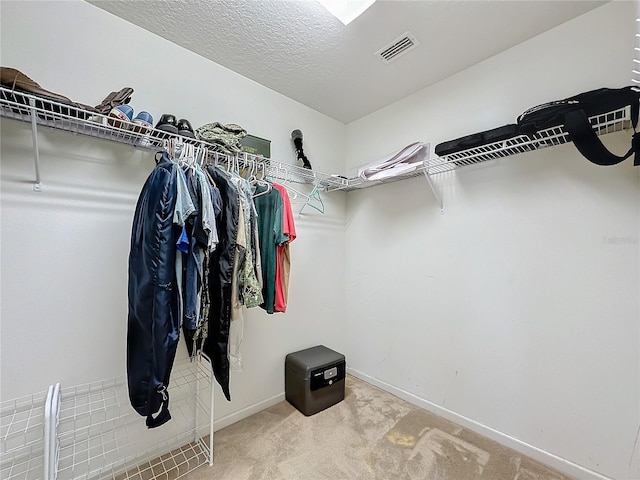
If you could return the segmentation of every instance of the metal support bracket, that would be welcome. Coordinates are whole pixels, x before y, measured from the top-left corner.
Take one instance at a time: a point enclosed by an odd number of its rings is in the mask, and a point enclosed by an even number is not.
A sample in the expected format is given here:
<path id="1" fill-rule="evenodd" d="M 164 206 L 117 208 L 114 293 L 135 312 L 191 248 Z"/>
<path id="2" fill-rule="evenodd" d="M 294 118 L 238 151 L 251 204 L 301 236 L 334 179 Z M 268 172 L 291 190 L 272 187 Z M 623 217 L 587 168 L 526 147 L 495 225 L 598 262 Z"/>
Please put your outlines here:
<path id="1" fill-rule="evenodd" d="M 31 108 L 30 111 L 32 129 L 33 147 L 34 155 L 35 181 L 33 187 L 34 191 L 39 192 L 41 191 L 41 184 L 39 158 L 38 136 L 37 131 L 37 126 L 35 104 L 35 99 L 31 98 L 30 97 L 29 102 Z"/>
<path id="2" fill-rule="evenodd" d="M 429 186 L 430 187 L 435 198 L 440 207 L 442 213 L 444 209 L 442 199 L 438 193 L 432 181 L 428 172 L 428 169 L 424 169 L 423 172 Z"/>

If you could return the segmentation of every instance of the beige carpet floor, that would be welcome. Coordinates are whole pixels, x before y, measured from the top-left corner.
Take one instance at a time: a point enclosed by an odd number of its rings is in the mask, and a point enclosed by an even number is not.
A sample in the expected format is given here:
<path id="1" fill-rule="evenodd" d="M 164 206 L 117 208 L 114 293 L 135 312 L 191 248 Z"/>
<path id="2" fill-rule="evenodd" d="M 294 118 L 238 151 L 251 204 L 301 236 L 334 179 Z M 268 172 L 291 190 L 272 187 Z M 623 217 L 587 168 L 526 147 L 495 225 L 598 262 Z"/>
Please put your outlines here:
<path id="1" fill-rule="evenodd" d="M 184 477 L 190 480 L 367 480 L 375 479 L 438 480 L 569 480 L 569 478 L 495 442 L 417 407 L 358 379 L 347 376 L 345 400 L 311 417 L 306 417 L 285 401 L 219 431 L 214 435 L 214 465 L 201 467 Z"/>

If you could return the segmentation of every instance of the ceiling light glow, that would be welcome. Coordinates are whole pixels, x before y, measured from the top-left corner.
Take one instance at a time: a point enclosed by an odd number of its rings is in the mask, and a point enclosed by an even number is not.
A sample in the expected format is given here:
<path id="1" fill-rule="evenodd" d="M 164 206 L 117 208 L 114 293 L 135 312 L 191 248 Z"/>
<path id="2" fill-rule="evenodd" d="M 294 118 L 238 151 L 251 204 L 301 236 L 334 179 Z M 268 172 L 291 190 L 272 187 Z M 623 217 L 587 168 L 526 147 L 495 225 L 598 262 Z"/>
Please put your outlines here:
<path id="1" fill-rule="evenodd" d="M 321 5 L 342 22 L 345 26 L 359 16 L 375 2 L 375 0 L 318 0 Z"/>

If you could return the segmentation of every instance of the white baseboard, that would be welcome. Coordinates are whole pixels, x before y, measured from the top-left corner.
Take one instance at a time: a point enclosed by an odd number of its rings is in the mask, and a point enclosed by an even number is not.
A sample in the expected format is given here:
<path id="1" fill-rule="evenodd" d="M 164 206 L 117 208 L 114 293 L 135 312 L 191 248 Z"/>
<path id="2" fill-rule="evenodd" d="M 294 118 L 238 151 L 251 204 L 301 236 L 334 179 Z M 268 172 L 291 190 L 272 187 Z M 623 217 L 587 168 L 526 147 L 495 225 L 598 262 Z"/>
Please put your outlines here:
<path id="1" fill-rule="evenodd" d="M 274 405 L 285 400 L 285 393 L 283 392 L 274 396 L 246 407 L 236 412 L 224 416 L 218 419 L 214 420 L 214 431 L 219 430 L 239 421 Z"/>
<path id="2" fill-rule="evenodd" d="M 493 440 L 556 470 L 571 477 L 582 480 L 615 480 L 599 473 L 586 468 L 499 431 L 435 404 L 425 399 L 359 371 L 348 367 L 346 372 L 370 384 L 380 388 L 414 405 L 454 422 L 459 425 Z"/>

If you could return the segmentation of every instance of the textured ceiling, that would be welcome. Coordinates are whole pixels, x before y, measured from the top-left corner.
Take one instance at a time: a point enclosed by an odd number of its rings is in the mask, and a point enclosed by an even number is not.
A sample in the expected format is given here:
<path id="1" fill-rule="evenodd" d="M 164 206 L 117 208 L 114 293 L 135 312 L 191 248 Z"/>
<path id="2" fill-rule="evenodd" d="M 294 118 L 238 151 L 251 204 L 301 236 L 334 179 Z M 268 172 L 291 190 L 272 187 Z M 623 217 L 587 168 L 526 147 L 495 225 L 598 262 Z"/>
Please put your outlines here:
<path id="1" fill-rule="evenodd" d="M 212 0 L 208 1 L 118 0 L 88 0 L 97 6 L 344 123 L 349 123 L 500 52 L 601 5 L 607 2 L 574 0 L 494 1 L 486 0 L 464 1 L 413 1 L 379 0 L 360 17 L 345 27 L 314 0 Z M 384 63 L 374 52 L 408 31 L 421 43 L 418 47 L 389 63 Z"/>

